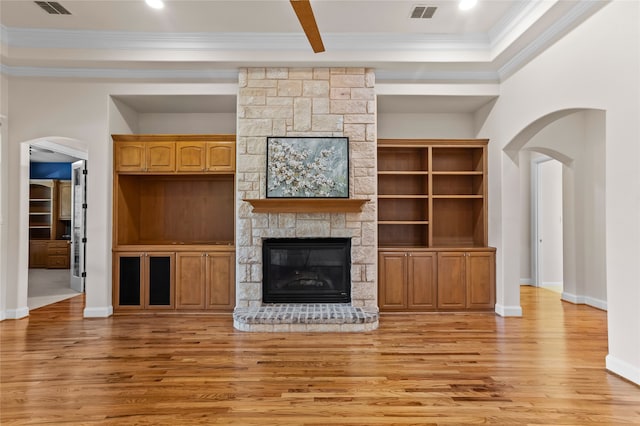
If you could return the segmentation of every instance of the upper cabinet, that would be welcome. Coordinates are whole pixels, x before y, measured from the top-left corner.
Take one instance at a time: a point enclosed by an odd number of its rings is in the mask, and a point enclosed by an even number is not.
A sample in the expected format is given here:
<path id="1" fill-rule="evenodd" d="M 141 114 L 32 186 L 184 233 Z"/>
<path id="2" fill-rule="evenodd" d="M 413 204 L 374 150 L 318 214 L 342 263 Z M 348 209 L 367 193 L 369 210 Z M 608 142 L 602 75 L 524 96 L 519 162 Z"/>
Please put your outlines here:
<path id="1" fill-rule="evenodd" d="M 148 174 L 187 173 L 233 173 L 235 169 L 235 135 L 113 135 L 114 145 L 114 168 L 117 173 Z"/>
<path id="2" fill-rule="evenodd" d="M 176 171 L 181 172 L 233 172 L 235 169 L 235 143 L 232 141 L 207 141 L 203 142 L 191 141 L 186 142 L 178 142 L 176 146 L 177 154 L 177 164 Z"/>
<path id="3" fill-rule="evenodd" d="M 71 200 L 71 181 L 67 180 L 65 181 L 59 181 L 58 188 L 58 201 L 59 199 L 58 208 L 58 220 L 71 220 L 72 211 Z"/>

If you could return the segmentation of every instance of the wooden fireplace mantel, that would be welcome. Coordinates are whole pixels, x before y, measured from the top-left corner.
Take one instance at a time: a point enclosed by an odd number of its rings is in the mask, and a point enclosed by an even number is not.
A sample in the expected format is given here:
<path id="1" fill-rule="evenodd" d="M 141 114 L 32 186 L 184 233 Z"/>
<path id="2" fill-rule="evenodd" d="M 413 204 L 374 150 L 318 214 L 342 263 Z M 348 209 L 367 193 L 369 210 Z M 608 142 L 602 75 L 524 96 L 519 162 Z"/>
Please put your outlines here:
<path id="1" fill-rule="evenodd" d="M 357 213 L 362 211 L 363 205 L 371 200 L 369 199 L 353 199 L 331 198 L 270 198 L 268 199 L 242 199 L 252 205 L 254 213 L 341 213 L 350 212 Z"/>

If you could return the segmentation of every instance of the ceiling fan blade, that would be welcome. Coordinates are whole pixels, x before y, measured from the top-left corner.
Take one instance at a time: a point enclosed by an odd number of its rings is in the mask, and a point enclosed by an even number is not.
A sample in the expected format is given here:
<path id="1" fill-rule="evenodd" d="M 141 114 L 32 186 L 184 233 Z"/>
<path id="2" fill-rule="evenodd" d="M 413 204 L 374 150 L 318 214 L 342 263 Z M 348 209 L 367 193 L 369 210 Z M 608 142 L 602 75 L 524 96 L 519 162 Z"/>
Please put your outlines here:
<path id="1" fill-rule="evenodd" d="M 307 37 L 315 54 L 326 51 L 325 50 L 321 37 L 313 12 L 311 5 L 309 0 L 289 0 Z"/>

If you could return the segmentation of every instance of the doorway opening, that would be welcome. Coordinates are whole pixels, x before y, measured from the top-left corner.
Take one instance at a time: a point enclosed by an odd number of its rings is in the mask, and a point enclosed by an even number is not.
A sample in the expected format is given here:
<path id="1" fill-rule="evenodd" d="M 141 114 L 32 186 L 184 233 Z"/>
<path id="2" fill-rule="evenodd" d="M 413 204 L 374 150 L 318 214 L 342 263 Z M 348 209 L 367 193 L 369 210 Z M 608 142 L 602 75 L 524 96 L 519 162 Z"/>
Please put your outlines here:
<path id="1" fill-rule="evenodd" d="M 38 140 L 29 143 L 28 224 L 29 245 L 27 287 L 27 304 L 29 311 L 84 293 L 84 262 L 86 187 L 84 180 L 86 167 L 86 153 L 48 140 Z"/>

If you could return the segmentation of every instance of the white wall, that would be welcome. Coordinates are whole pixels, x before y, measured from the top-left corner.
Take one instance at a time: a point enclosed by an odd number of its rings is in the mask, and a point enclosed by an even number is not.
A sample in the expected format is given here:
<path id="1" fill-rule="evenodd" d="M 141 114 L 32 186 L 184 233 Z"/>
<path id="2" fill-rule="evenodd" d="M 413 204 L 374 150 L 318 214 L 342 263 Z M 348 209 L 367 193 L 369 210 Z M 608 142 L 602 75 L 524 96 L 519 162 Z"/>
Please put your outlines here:
<path id="1" fill-rule="evenodd" d="M 236 134 L 236 113 L 231 113 L 139 113 L 139 133 L 145 134 L 186 134 L 190 133 L 201 134 Z"/>
<path id="2" fill-rule="evenodd" d="M 487 117 L 478 136 L 490 138 L 489 151 L 490 170 L 489 243 L 498 247 L 497 272 L 498 311 L 517 313 L 519 306 L 519 250 L 520 220 L 514 212 L 519 212 L 519 168 L 504 149 L 513 140 L 532 123 L 555 112 L 577 108 L 606 111 L 605 137 L 606 227 L 606 274 L 609 334 L 609 354 L 606 360 L 607 368 L 635 382 L 640 384 L 640 285 L 640 220 L 640 123 L 640 99 L 632 94 L 640 94 L 640 36 L 638 23 L 640 19 L 640 2 L 613 1 L 502 84 L 500 97 Z M 514 255 L 516 259 L 505 258 Z"/>
<path id="3" fill-rule="evenodd" d="M 475 138 L 474 121 L 474 116 L 470 113 L 460 113 L 436 114 L 432 113 L 414 114 L 379 113 L 377 117 L 378 121 L 378 138 L 431 138 L 435 139 L 440 138 Z"/>
<path id="4" fill-rule="evenodd" d="M 521 219 L 520 238 L 520 284 L 525 285 L 534 285 L 534 275 L 532 269 L 531 253 L 532 241 L 532 219 L 531 212 L 532 206 L 531 193 L 531 160 L 536 155 L 540 155 L 522 149 L 519 154 L 520 178 L 520 215 Z"/>
<path id="5" fill-rule="evenodd" d="M 8 124 L 6 117 L 8 110 L 8 99 L 7 80 L 4 75 L 0 75 L 0 321 L 5 318 L 7 295 L 7 257 L 8 249 L 7 230 L 8 204 L 6 195 L 8 192 L 8 169 L 7 165 L 8 157 Z M 0 46 L 0 54 L 2 49 Z"/>
<path id="6" fill-rule="evenodd" d="M 236 94 L 236 85 L 222 84 L 197 84 L 189 85 L 99 82 L 95 81 L 74 81 L 63 79 L 35 79 L 10 77 L 9 84 L 14 100 L 11 104 L 11 124 L 7 137 L 3 139 L 3 151 L 7 151 L 2 164 L 8 164 L 7 181 L 11 183 L 6 191 L 2 190 L 2 206 L 20 206 L 9 210 L 5 226 L 8 247 L 17 247 L 17 250 L 6 251 L 6 278 L 2 285 L 1 293 L 6 294 L 4 312 L 11 312 L 11 317 L 22 316 L 27 314 L 28 238 L 27 226 L 28 210 L 27 194 L 28 182 L 28 154 L 26 166 L 21 165 L 29 141 L 44 137 L 61 136 L 85 143 L 88 153 L 87 265 L 85 316 L 106 316 L 112 312 L 111 299 L 111 244 L 112 148 L 111 133 L 135 133 L 139 128 L 137 113 L 126 106 L 113 101 L 110 95 L 143 95 L 166 94 L 189 95 L 197 94 L 222 95 Z M 227 133 L 228 127 L 214 133 Z"/>

